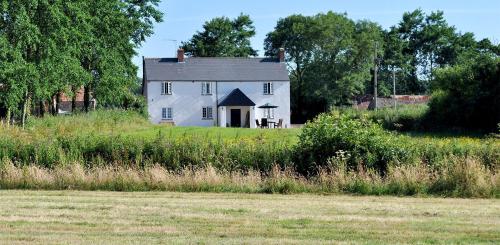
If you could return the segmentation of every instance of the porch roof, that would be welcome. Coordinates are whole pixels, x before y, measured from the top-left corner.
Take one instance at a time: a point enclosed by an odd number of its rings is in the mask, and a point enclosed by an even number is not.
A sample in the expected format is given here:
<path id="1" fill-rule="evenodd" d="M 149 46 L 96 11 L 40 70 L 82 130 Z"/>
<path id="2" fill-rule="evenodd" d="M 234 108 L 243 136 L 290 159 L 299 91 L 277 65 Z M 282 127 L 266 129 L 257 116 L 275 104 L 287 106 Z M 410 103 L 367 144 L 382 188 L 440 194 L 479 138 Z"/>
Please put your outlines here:
<path id="1" fill-rule="evenodd" d="M 255 106 L 255 103 L 243 93 L 240 89 L 236 88 L 221 101 L 218 106 Z"/>

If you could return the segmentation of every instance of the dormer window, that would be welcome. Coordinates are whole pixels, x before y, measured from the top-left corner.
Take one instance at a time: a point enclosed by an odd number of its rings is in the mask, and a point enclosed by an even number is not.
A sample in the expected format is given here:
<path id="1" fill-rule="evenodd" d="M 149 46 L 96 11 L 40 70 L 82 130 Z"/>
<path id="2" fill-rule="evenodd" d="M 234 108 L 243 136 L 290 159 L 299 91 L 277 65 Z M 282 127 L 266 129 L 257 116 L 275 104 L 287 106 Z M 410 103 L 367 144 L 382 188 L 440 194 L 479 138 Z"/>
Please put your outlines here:
<path id="1" fill-rule="evenodd" d="M 172 93 L 172 83 L 170 82 L 162 82 L 161 85 L 162 83 L 161 90 L 161 94 L 164 95 L 171 95 Z"/>
<path id="2" fill-rule="evenodd" d="M 263 94 L 266 95 L 272 95 L 273 93 L 273 86 L 272 82 L 267 82 L 263 84 Z"/>

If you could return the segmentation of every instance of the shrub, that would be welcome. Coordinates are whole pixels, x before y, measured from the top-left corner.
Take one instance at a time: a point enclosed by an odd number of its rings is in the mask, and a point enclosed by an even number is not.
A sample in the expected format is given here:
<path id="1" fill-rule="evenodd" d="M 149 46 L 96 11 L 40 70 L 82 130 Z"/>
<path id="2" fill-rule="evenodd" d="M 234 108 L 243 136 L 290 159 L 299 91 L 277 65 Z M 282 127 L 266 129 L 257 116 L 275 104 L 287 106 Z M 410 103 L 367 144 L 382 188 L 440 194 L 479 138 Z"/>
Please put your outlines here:
<path id="1" fill-rule="evenodd" d="M 318 168 L 326 166 L 327 160 L 337 156 L 338 152 L 345 152 L 350 155 L 347 160 L 347 167 L 352 169 L 357 167 L 360 164 L 367 168 L 372 168 L 378 171 L 386 171 L 388 163 L 407 162 L 413 162 L 412 148 L 398 142 L 394 134 L 383 130 L 381 126 L 365 119 L 354 119 L 347 115 L 336 112 L 328 114 L 322 114 L 314 121 L 305 125 L 299 136 L 299 142 L 295 148 L 295 156 L 294 161 L 297 167 L 298 171 L 304 174 L 312 174 L 317 172 Z"/>
<path id="2" fill-rule="evenodd" d="M 355 169 L 360 166 L 366 169 L 374 169 L 384 175 L 389 167 L 418 164 L 422 163 L 431 170 L 437 170 L 445 166 L 454 157 L 475 157 L 485 168 L 496 169 L 500 162 L 500 145 L 498 140 L 494 139 L 447 138 L 437 139 L 433 137 L 411 137 L 384 130 L 380 125 L 365 117 L 355 118 L 348 114 L 341 114 L 337 111 L 327 114 L 322 114 L 316 120 L 305 125 L 299 136 L 299 142 L 295 148 L 294 163 L 300 173 L 309 175 L 317 173 L 318 168 L 328 166 L 336 163 L 335 158 L 345 158 L 343 161 L 348 169 Z"/>
<path id="3" fill-rule="evenodd" d="M 459 127 L 467 129 L 481 130 L 487 132 L 495 132 L 497 124 L 500 120 L 500 84 L 499 80 L 500 74 L 500 58 L 484 54 L 474 57 L 469 57 L 463 58 L 459 64 L 450 67 L 446 67 L 436 70 L 435 75 L 435 80 L 433 84 L 434 92 L 430 104 L 429 116 L 433 123 L 449 127 Z"/>

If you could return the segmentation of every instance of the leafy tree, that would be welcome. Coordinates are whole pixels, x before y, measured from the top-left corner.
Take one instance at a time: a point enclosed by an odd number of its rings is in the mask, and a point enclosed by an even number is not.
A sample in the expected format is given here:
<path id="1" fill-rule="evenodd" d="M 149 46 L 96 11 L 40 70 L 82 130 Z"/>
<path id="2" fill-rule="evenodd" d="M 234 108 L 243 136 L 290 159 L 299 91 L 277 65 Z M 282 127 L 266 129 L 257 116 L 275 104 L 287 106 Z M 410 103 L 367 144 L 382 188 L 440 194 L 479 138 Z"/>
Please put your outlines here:
<path id="1" fill-rule="evenodd" d="M 85 88 L 85 105 L 88 106 L 91 94 L 96 97 L 106 106 L 122 106 L 132 93 L 130 85 L 135 83 L 137 67 L 132 63 L 131 58 L 136 55 L 135 50 L 153 31 L 153 23 L 162 20 L 162 13 L 156 9 L 159 0 L 92 0 L 88 1 L 78 0 L 73 1 L 55 0 L 0 0 L 0 59 L 0 82 L 2 86 L 0 106 L 7 109 L 8 118 L 16 114 L 24 122 L 33 104 L 38 103 L 42 113 L 47 102 L 52 105 L 52 112 L 57 114 L 60 94 L 74 95 L 83 84 Z"/>
<path id="2" fill-rule="evenodd" d="M 478 53 L 472 54 L 470 53 L 461 57 L 457 65 L 436 70 L 436 79 L 433 84 L 434 92 L 430 105 L 430 116 L 433 122 L 448 127 L 457 127 L 491 132 L 496 130 L 497 125 L 500 121 L 500 78 L 500 57 L 490 54 Z"/>
<path id="3" fill-rule="evenodd" d="M 253 22 L 248 15 L 240 14 L 241 15 L 232 20 L 226 17 L 218 17 L 206 22 L 203 26 L 203 31 L 195 33 L 188 42 L 182 42 L 181 46 L 189 56 L 204 57 L 240 57 L 257 56 L 257 51 L 252 48 L 249 39 L 255 35 L 255 27 L 253 26 Z"/>
<path id="4" fill-rule="evenodd" d="M 266 56 L 276 56 L 280 48 L 285 48 L 285 58 L 289 66 L 290 70 L 292 97 L 292 111 L 293 117 L 303 118 L 306 117 L 303 104 L 308 81 L 308 77 L 312 76 L 309 70 L 313 62 L 312 58 L 315 48 L 315 44 L 319 38 L 320 30 L 317 25 L 317 21 L 313 17 L 298 15 L 291 15 L 278 21 L 274 31 L 268 33 L 264 42 L 265 52 Z"/>
<path id="5" fill-rule="evenodd" d="M 382 28 L 373 22 L 365 21 L 355 22 L 351 20 L 344 14 L 330 12 L 309 17 L 294 15 L 279 20 L 274 30 L 267 35 L 265 42 L 266 55 L 275 55 L 282 46 L 286 52 L 286 60 L 289 65 L 292 84 L 292 111 L 296 121 L 302 122 L 333 106 L 346 105 L 350 104 L 353 96 L 364 93 L 366 83 L 370 80 L 370 69 L 373 63 L 374 48 L 376 41 L 383 47 Z"/>

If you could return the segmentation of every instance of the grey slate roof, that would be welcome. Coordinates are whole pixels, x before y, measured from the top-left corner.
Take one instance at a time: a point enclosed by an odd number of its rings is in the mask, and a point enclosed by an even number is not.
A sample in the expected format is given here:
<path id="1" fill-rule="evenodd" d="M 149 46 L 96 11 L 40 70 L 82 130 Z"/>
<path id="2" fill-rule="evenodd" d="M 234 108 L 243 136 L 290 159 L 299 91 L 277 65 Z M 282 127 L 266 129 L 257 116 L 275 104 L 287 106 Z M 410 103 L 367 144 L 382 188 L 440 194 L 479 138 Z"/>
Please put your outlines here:
<path id="1" fill-rule="evenodd" d="M 230 93 L 220 102 L 218 106 L 255 106 L 255 103 L 244 94 L 240 89 L 236 88 Z"/>
<path id="2" fill-rule="evenodd" d="M 162 81 L 166 80 L 175 81 L 289 81 L 288 71 L 285 63 L 280 63 L 277 59 L 267 58 L 209 58 L 187 57 L 184 63 L 178 63 L 176 58 L 145 58 L 145 74 L 148 81 Z"/>

